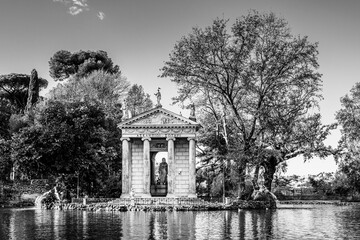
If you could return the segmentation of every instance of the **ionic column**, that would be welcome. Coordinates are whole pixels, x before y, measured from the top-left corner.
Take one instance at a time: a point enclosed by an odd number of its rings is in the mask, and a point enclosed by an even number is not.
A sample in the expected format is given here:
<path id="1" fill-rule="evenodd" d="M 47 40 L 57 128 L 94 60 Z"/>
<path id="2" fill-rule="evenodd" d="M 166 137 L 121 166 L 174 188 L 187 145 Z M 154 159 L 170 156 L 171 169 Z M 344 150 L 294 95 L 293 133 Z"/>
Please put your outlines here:
<path id="1" fill-rule="evenodd" d="M 130 190 L 129 179 L 129 173 L 130 175 L 129 169 L 130 163 L 129 165 L 131 155 L 130 146 L 129 141 L 130 143 L 130 138 L 128 138 L 124 137 L 126 138 L 121 138 L 122 144 L 122 193 L 121 197 L 124 198 L 129 197 Z"/>
<path id="2" fill-rule="evenodd" d="M 190 137 L 189 139 L 188 137 L 189 145 L 189 197 L 197 197 L 196 194 L 196 160 L 195 158 L 196 154 L 195 143 L 195 139 L 194 137 Z"/>
<path id="3" fill-rule="evenodd" d="M 150 144 L 151 138 L 149 137 L 144 137 L 142 138 L 143 144 L 143 193 L 145 196 L 143 197 L 150 197 Z"/>
<path id="4" fill-rule="evenodd" d="M 167 197 L 171 197 L 174 196 L 175 188 L 175 156 L 174 145 L 175 137 L 171 136 L 170 136 L 165 139 L 168 141 L 168 174 L 167 179 L 168 183 L 167 188 Z"/>

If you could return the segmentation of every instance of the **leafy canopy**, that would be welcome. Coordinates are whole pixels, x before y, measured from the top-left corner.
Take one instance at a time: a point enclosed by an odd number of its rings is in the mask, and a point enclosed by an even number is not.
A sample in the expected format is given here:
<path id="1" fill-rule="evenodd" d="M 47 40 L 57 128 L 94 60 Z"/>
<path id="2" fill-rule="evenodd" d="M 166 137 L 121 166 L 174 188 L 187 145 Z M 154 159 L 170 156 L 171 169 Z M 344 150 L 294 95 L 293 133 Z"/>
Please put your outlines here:
<path id="1" fill-rule="evenodd" d="M 0 100 L 9 102 L 12 106 L 16 114 L 24 111 L 27 103 L 28 95 L 28 91 L 30 79 L 31 75 L 23 74 L 12 73 L 5 75 L 0 75 Z M 39 84 L 39 88 L 40 90 L 47 87 L 48 81 L 42 78 L 38 78 Z"/>
<path id="2" fill-rule="evenodd" d="M 341 98 L 341 103 L 342 107 L 336 114 L 336 118 L 338 122 L 341 127 L 341 138 L 338 144 L 338 151 L 336 157 L 339 163 L 339 167 L 341 172 L 345 174 L 349 180 L 351 186 L 353 191 L 360 192 L 360 186 L 359 182 L 360 178 L 360 160 L 359 162 L 360 154 L 360 83 L 356 83 L 354 87 L 350 90 L 350 94 L 346 94 L 345 96 Z"/>
<path id="3" fill-rule="evenodd" d="M 198 110 L 212 113 L 219 124 L 219 116 L 224 116 L 227 127 L 231 129 L 234 141 L 229 153 L 239 162 L 242 169 L 249 163 L 257 165 L 271 161 L 271 175 L 275 171 L 274 167 L 281 162 L 301 154 L 311 158 L 313 153 L 318 153 L 323 156 L 329 152 L 322 142 L 334 126 L 322 126 L 320 119 L 320 115 L 316 113 L 318 103 L 322 98 L 321 94 L 322 86 L 321 75 L 318 71 L 318 44 L 309 42 L 308 38 L 292 35 L 288 24 L 284 19 L 276 17 L 274 13 L 267 13 L 261 14 L 253 10 L 247 15 L 239 18 L 229 27 L 229 20 L 219 19 L 214 20 L 212 24 L 204 29 L 196 27 L 192 32 L 177 42 L 162 70 L 162 77 L 168 77 L 177 84 L 179 95 L 174 98 L 174 102 L 195 102 Z"/>
<path id="4" fill-rule="evenodd" d="M 80 78 L 85 77 L 95 70 L 103 70 L 107 72 L 116 74 L 120 72 L 118 65 L 114 65 L 112 59 L 108 57 L 107 52 L 101 50 L 97 51 L 85 51 L 81 50 L 77 52 L 72 53 L 68 51 L 64 50 L 60 50 L 55 53 L 50 59 L 49 63 L 50 69 L 50 76 L 56 81 L 61 81 L 73 76 L 76 78 Z"/>
<path id="5" fill-rule="evenodd" d="M 131 86 L 131 87 L 126 98 L 126 104 L 127 109 L 131 112 L 132 116 L 134 116 L 140 113 L 150 109 L 152 108 L 153 104 L 148 93 L 145 93 L 143 87 L 140 85 L 135 84 Z"/>

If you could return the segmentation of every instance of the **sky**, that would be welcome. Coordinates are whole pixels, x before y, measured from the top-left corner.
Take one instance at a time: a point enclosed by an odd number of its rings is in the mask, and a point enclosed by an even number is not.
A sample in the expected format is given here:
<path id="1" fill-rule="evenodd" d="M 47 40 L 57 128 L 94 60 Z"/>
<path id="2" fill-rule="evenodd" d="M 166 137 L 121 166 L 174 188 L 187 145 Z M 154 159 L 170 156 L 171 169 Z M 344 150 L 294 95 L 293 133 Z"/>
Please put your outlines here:
<path id="1" fill-rule="evenodd" d="M 0 74 L 19 73 L 29 74 L 34 67 L 38 72 L 39 76 L 49 81 L 49 87 L 41 94 L 44 94 L 57 84 L 49 75 L 49 60 L 57 50 L 67 50 L 73 52 L 81 50 L 105 50 L 115 64 L 119 65 L 124 76 L 133 84 L 141 84 L 154 101 L 157 88 L 161 87 L 163 107 L 175 112 L 187 112 L 171 104 L 171 98 L 177 94 L 176 87 L 169 79 L 157 77 L 161 74 L 159 69 L 163 66 L 175 44 L 182 37 L 191 32 L 192 27 L 207 27 L 217 17 L 229 19 L 232 24 L 235 19 L 244 15 L 253 9 L 263 12 L 274 12 L 277 16 L 287 19 L 293 35 L 308 36 L 311 42 L 319 42 L 319 72 L 323 74 L 323 100 L 320 104 L 323 123 L 327 124 L 335 122 L 335 112 L 341 108 L 340 98 L 349 92 L 352 86 L 360 80 L 358 72 L 360 65 L 360 0 L 195 0 L 0 0 Z M 287 174 L 304 175 L 335 171 L 337 167 L 331 157 L 324 160 L 314 159 L 304 164 L 301 158 L 289 161 Z M 337 129 L 325 143 L 335 146 L 341 134 Z"/>

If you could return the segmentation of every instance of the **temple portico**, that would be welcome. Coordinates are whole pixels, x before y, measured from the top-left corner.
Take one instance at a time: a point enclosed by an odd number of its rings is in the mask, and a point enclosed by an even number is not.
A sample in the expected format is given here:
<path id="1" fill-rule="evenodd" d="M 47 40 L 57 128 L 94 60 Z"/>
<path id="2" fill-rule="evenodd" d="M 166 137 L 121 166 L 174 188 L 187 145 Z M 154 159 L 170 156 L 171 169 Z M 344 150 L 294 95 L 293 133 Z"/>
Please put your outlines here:
<path id="1" fill-rule="evenodd" d="M 121 198 L 129 198 L 131 194 L 141 198 L 155 197 L 181 197 L 196 198 L 196 163 L 195 158 L 196 132 L 200 125 L 195 121 L 169 111 L 160 106 L 140 114 L 135 117 L 123 121 L 119 126 L 122 131 L 122 154 L 123 158 L 122 163 L 122 193 Z M 162 153 L 163 158 L 158 160 L 157 154 Z"/>

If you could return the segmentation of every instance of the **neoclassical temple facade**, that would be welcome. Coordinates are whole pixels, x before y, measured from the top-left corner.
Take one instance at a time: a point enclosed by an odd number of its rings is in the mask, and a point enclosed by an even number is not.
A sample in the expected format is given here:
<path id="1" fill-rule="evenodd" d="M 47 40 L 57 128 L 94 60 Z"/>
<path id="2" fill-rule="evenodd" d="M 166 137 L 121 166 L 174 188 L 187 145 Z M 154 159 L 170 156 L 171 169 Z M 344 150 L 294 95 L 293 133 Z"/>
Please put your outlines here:
<path id="1" fill-rule="evenodd" d="M 195 154 L 196 132 L 200 126 L 195 119 L 191 120 L 167 110 L 160 106 L 140 114 L 124 121 L 118 126 L 122 131 L 122 193 L 121 198 L 129 198 L 132 196 L 144 198 L 155 197 L 183 197 L 196 198 L 196 169 Z M 158 154 L 164 156 L 159 160 Z"/>

